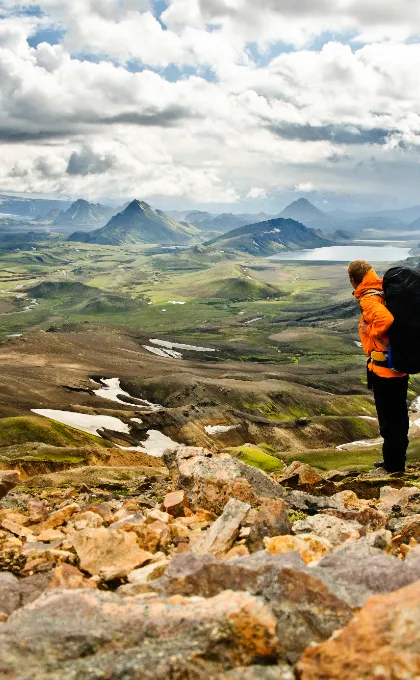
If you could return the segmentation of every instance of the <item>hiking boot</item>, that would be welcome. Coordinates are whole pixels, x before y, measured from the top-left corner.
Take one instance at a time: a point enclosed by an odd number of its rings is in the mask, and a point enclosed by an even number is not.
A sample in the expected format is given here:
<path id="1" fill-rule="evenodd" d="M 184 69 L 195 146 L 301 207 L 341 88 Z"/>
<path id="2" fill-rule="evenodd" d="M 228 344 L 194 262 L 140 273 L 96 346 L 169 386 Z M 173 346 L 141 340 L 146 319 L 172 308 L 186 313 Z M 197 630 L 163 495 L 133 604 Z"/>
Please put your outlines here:
<path id="1" fill-rule="evenodd" d="M 397 477 L 397 478 L 405 475 L 406 474 L 406 470 L 404 468 L 403 470 L 395 471 L 388 472 L 388 476 L 393 477 Z"/>
<path id="2" fill-rule="evenodd" d="M 373 463 L 373 467 L 376 468 L 383 468 L 385 465 L 383 460 L 379 461 L 377 461 Z"/>

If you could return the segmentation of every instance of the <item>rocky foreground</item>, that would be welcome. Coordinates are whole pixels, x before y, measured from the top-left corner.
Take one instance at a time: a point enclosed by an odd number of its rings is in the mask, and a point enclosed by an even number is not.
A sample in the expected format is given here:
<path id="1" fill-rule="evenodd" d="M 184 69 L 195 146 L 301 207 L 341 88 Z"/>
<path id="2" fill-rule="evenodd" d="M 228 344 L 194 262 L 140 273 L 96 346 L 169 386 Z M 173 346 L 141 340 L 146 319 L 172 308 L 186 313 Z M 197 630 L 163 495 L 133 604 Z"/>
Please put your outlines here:
<path id="1" fill-rule="evenodd" d="M 143 680 L 185 679 L 292 680 L 353 679 L 407 680 L 420 678 L 420 485 L 418 472 L 412 469 L 410 480 L 382 475 L 332 472 L 322 476 L 306 465 L 294 463 L 279 478 L 272 477 L 225 454 L 216 454 L 201 448 L 182 447 L 164 457 L 170 475 L 153 469 L 149 477 L 125 473 L 125 483 L 107 483 L 104 468 L 98 476 L 74 469 L 62 488 L 53 475 L 19 484 L 19 473 L 0 471 L 0 677 L 15 680 Z"/>

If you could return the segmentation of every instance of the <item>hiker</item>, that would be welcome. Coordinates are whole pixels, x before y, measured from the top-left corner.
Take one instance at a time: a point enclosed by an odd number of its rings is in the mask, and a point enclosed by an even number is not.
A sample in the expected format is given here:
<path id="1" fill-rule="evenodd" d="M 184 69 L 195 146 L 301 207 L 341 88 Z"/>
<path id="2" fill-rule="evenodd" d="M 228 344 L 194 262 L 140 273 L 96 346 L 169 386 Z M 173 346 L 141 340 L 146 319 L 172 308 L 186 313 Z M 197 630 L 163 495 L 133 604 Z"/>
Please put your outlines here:
<path id="1" fill-rule="evenodd" d="M 380 432 L 384 440 L 383 449 L 383 461 L 376 462 L 374 467 L 384 467 L 388 473 L 405 472 L 406 456 L 408 441 L 409 420 L 407 403 L 408 375 L 389 367 L 392 363 L 388 356 L 389 349 L 388 332 L 394 321 L 394 317 L 385 305 L 382 281 L 368 262 L 364 260 L 357 260 L 350 263 L 348 270 L 350 281 L 355 290 L 353 294 L 360 303 L 362 314 L 359 326 L 360 337 L 364 351 L 369 356 L 368 367 L 368 387 L 373 390 L 379 423 Z"/>

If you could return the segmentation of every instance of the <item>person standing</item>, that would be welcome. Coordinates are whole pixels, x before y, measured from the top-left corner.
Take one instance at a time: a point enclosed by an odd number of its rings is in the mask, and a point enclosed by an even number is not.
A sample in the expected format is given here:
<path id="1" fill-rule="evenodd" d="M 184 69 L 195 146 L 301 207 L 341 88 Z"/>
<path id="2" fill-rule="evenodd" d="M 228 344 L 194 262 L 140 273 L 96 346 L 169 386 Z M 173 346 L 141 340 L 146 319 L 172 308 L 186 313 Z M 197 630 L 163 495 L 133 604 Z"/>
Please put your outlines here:
<path id="1" fill-rule="evenodd" d="M 348 270 L 350 282 L 355 290 L 353 294 L 360 304 L 362 313 L 359 325 L 359 333 L 364 351 L 369 356 L 368 367 L 368 387 L 373 390 L 381 435 L 384 439 L 383 450 L 383 461 L 376 462 L 374 467 L 384 467 L 388 473 L 401 473 L 405 472 L 409 425 L 409 419 L 407 402 L 408 382 L 408 375 L 397 371 L 392 366 L 392 360 L 387 332 L 395 320 L 386 306 L 382 285 L 382 280 L 366 260 L 357 260 L 350 263 Z"/>

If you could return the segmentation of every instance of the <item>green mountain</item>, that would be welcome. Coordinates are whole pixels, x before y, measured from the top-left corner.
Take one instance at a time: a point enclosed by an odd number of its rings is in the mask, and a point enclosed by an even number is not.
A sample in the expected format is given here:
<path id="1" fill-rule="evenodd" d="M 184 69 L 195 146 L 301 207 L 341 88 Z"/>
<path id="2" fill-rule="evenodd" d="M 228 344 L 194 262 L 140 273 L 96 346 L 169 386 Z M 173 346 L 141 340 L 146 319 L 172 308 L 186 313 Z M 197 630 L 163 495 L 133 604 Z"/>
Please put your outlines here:
<path id="1" fill-rule="evenodd" d="M 26 290 L 32 297 L 38 300 L 47 300 L 50 308 L 56 311 L 86 314 L 126 312 L 136 310 L 145 304 L 142 299 L 135 300 L 127 296 L 119 295 L 94 287 L 86 285 L 80 282 L 64 281 L 46 281 Z"/>
<path id="2" fill-rule="evenodd" d="M 87 233 L 77 232 L 70 235 L 69 240 L 95 244 L 110 245 L 133 244 L 137 243 L 183 245 L 190 243 L 199 233 L 195 227 L 178 223 L 163 212 L 154 208 L 142 201 L 134 200 L 121 212 L 116 215 L 103 227 Z"/>
<path id="3" fill-rule="evenodd" d="M 277 218 L 269 221 L 249 225 L 233 230 L 204 244 L 223 249 L 240 251 L 255 255 L 271 255 L 284 250 L 294 250 L 327 246 L 332 244 L 331 240 L 315 231 L 292 219 Z"/>

